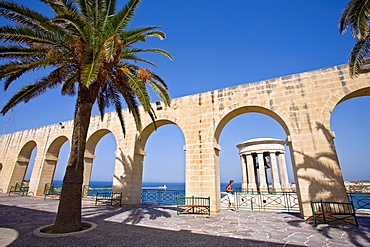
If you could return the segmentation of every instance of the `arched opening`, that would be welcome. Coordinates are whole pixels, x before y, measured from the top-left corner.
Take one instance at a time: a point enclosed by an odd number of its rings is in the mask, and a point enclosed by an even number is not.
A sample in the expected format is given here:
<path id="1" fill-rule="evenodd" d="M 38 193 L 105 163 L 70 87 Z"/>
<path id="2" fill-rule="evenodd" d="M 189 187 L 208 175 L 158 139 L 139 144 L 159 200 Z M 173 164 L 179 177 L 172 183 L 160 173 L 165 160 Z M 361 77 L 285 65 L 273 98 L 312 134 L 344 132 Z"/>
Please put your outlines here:
<path id="1" fill-rule="evenodd" d="M 30 180 L 32 176 L 32 172 L 35 160 L 35 158 L 37 154 L 37 146 L 36 142 L 32 141 L 29 141 L 24 145 L 19 154 L 13 171 L 9 185 L 14 187 L 16 183 L 29 183 Z"/>
<path id="2" fill-rule="evenodd" d="M 239 154 L 239 149 L 235 146 L 246 141 L 258 138 L 272 138 L 282 140 L 287 140 L 287 134 L 279 123 L 271 117 L 261 113 L 251 112 L 236 116 L 227 123 L 221 133 L 219 143 L 222 150 L 219 155 L 220 159 L 220 173 L 221 189 L 223 190 L 230 179 L 235 179 L 235 188 L 241 190 L 242 186 L 242 171 L 241 162 L 245 162 L 243 157 Z M 294 179 L 291 162 L 289 146 L 285 145 L 285 157 L 287 168 L 289 182 L 294 183 Z M 272 179 L 271 169 L 266 169 L 266 174 L 269 185 L 271 185 Z M 269 163 L 269 157 L 264 151 L 263 156 L 267 163 Z M 258 162 L 257 158 L 257 153 L 252 153 L 252 158 Z M 258 173 L 256 177 L 258 184 L 261 176 Z M 256 172 L 260 172 L 258 168 Z"/>
<path id="3" fill-rule="evenodd" d="M 68 140 L 66 140 L 62 145 L 59 152 L 58 159 L 55 169 L 53 179 L 53 183 L 62 183 L 66 170 L 66 165 L 67 167 L 70 151 L 70 141 Z"/>
<path id="4" fill-rule="evenodd" d="M 53 188 L 58 188 L 62 186 L 62 182 L 66 169 L 66 165 L 68 161 L 69 149 L 69 142 L 67 136 L 59 136 L 51 143 L 46 153 L 44 162 L 41 168 L 41 172 L 39 180 L 40 180 L 37 189 L 36 194 L 39 195 L 44 194 L 45 190 L 50 188 L 51 184 L 53 184 Z"/>
<path id="5" fill-rule="evenodd" d="M 153 199 L 153 195 L 159 191 L 164 190 L 170 193 L 169 191 L 185 191 L 185 153 L 184 149 L 185 141 L 184 135 L 180 127 L 172 121 L 166 120 L 156 121 L 157 130 L 154 125 L 153 122 L 143 130 L 137 143 L 136 150 L 140 150 L 143 152 L 136 152 L 135 156 L 141 156 L 142 172 L 142 186 L 143 190 L 142 195 L 142 203 L 159 203 L 155 200 L 149 200 L 150 196 Z M 166 196 L 166 200 L 161 202 L 161 204 L 174 202 L 175 198 L 175 194 Z M 145 156 L 145 163 L 144 160 L 144 154 Z"/>
<path id="6" fill-rule="evenodd" d="M 370 147 L 370 131 L 369 127 L 370 123 L 370 115 L 367 113 L 370 106 L 370 97 L 366 96 L 370 90 L 369 88 L 365 89 L 362 89 L 346 96 L 335 106 L 330 119 L 331 129 L 335 133 L 335 137 L 334 141 L 344 181 L 346 185 L 347 191 L 352 192 L 361 192 L 359 191 L 370 193 L 370 165 L 367 157 Z"/>
<path id="7" fill-rule="evenodd" d="M 83 185 L 94 189 L 101 188 L 103 189 L 112 188 L 115 165 L 115 152 L 117 148 L 116 140 L 113 134 L 110 130 L 106 129 L 101 129 L 92 134 L 88 139 L 86 144 L 84 173 L 84 181 Z M 95 191 L 90 191 L 88 195 L 94 195 Z"/>
<path id="8" fill-rule="evenodd" d="M 219 158 L 220 172 L 221 191 L 224 191 L 228 181 L 232 179 L 236 181 L 235 202 L 238 208 L 253 209 L 260 209 L 265 208 L 285 210 L 288 208 L 298 210 L 299 208 L 297 193 L 292 192 L 296 190 L 294 183 L 295 179 L 292 169 L 292 165 L 293 161 L 290 155 L 289 129 L 281 117 L 274 112 L 262 107 L 253 106 L 239 108 L 232 111 L 223 117 L 216 129 L 215 134 L 215 142 L 220 145 L 215 149 L 216 159 Z M 228 203 L 227 196 L 221 193 L 221 207 L 226 208 Z M 247 151 L 241 147 L 248 144 L 258 145 Z M 279 144 L 277 149 L 275 144 Z"/>

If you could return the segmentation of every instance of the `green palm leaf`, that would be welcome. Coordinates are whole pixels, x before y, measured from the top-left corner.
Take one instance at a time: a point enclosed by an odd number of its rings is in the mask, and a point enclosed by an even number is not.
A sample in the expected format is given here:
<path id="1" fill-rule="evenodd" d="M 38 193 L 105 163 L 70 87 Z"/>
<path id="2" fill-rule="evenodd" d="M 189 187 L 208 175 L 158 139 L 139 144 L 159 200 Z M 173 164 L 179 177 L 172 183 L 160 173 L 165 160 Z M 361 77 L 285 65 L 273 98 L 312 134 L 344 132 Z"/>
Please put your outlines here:
<path id="1" fill-rule="evenodd" d="M 110 24 L 112 27 L 112 33 L 117 33 L 120 29 L 125 28 L 126 28 L 129 22 L 134 15 L 135 12 L 140 2 L 140 0 L 131 0 L 119 11 L 118 11 L 116 15 L 109 19 Z"/>
<path id="2" fill-rule="evenodd" d="M 351 26 L 352 34 L 358 40 L 363 38 L 367 35 L 368 31 L 369 22 L 370 0 L 352 0 L 346 7 L 341 17 L 339 26 L 341 34 L 345 33 L 349 26 Z"/>
<path id="3" fill-rule="evenodd" d="M 354 76 L 358 74 L 358 73 L 361 69 L 364 63 L 365 57 L 366 59 L 369 53 L 370 55 L 370 37 L 366 37 L 368 38 L 358 41 L 357 43 L 353 48 L 351 52 L 350 59 L 350 72 L 351 76 Z"/>

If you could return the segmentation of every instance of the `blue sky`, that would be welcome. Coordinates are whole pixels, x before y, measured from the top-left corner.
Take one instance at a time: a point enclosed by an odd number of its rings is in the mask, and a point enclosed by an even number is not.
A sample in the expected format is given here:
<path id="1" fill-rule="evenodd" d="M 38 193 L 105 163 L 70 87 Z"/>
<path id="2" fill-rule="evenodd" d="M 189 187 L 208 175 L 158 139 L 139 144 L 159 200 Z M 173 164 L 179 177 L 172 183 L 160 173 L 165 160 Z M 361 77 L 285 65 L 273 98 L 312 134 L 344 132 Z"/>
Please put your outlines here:
<path id="1" fill-rule="evenodd" d="M 316 0 L 304 1 L 278 0 L 243 1 L 237 0 L 226 1 L 216 0 L 143 0 L 131 23 L 131 27 L 150 26 L 162 26 L 168 38 L 164 40 L 150 39 L 145 43 L 140 44 L 141 47 L 157 47 L 169 51 L 174 57 L 173 62 L 157 54 L 148 54 L 144 57 L 155 62 L 161 68 L 153 70 L 163 77 L 169 86 L 171 96 L 175 98 L 191 94 L 303 72 L 346 63 L 350 52 L 355 42 L 350 34 L 340 35 L 338 28 L 338 19 L 349 0 Z M 336 134 L 335 142 L 344 176 L 346 180 L 370 179 L 370 170 L 366 155 L 369 151 L 370 145 L 369 114 L 370 96 L 349 100 L 337 106 L 333 111 L 331 128 Z M 167 125 L 160 128 L 149 138 L 146 148 L 148 154 L 145 158 L 144 177 L 145 182 L 166 182 L 185 181 L 185 154 L 182 148 L 184 141 L 181 130 L 176 125 Z M 249 139 L 259 137 L 269 137 L 285 139 L 285 134 L 279 123 L 268 117 L 254 112 L 234 118 L 225 128 L 221 135 L 220 142 L 223 150 L 220 154 L 221 168 L 221 181 L 232 179 L 240 182 L 241 174 L 238 151 L 235 145 Z M 4 133 L 12 132 L 73 119 L 75 98 L 61 96 L 57 88 L 27 103 L 17 106 L 11 116 Z M 104 137 L 98 145 L 92 176 L 93 180 L 112 180 L 115 144 L 114 138 L 111 134 Z M 38 77 L 44 71 L 39 71 L 15 82 L 7 92 L 0 91 L 0 105 L 4 105 L 11 95 L 23 85 Z M 56 174 L 57 179 L 62 177 L 70 143 L 66 143 L 62 148 Z M 38 10 L 49 13 L 42 3 L 32 0 L 25 3 Z M 0 128 L 1 134 L 10 115 L 0 116 Z M 120 7 L 126 1 L 118 1 Z M 93 114 L 99 113 L 95 107 Z M 170 179 L 166 174 L 172 174 Z"/>

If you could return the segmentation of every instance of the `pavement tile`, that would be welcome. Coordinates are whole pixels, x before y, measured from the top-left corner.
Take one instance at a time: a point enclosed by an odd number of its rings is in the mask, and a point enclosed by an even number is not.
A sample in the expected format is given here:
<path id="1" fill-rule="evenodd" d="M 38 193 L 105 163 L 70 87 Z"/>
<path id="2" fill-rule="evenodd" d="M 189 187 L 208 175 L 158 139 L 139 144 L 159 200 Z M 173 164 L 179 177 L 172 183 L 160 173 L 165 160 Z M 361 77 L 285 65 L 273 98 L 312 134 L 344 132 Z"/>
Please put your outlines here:
<path id="1" fill-rule="evenodd" d="M 177 216 L 175 206 L 142 205 L 134 207 L 119 207 L 102 204 L 95 206 L 95 201 L 83 200 L 83 219 L 97 223 L 99 227 L 92 232 L 73 237 L 68 237 L 60 239 L 47 239 L 34 237 L 31 232 L 38 227 L 50 224 L 54 221 L 56 215 L 58 200 L 54 199 L 45 200 L 41 197 L 8 196 L 0 193 L 0 243 L 10 243 L 9 246 L 296 246 L 370 246 L 370 217 L 359 217 L 360 228 L 350 225 L 321 225 L 317 228 L 311 223 L 303 220 L 295 213 L 252 211 L 244 211 L 234 212 L 225 210 L 216 215 L 209 216 L 184 214 Z"/>

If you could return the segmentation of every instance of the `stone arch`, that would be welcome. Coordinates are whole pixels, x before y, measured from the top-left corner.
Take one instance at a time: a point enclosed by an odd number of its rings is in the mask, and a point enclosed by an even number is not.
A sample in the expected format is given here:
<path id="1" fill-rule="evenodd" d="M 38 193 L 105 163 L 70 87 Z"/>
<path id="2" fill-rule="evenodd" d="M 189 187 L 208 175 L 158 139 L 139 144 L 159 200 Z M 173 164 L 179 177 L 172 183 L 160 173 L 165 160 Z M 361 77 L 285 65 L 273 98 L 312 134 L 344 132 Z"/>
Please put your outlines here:
<path id="1" fill-rule="evenodd" d="M 36 195 L 40 195 L 43 194 L 43 189 L 44 191 L 45 184 L 54 182 L 53 181 L 53 179 L 59 157 L 60 150 L 63 145 L 69 139 L 65 136 L 64 135 L 56 137 L 53 141 L 52 141 L 47 150 L 44 159 L 41 169 L 39 177 L 38 185 L 36 191 Z"/>
<path id="2" fill-rule="evenodd" d="M 14 186 L 18 181 L 19 183 L 23 182 L 24 178 L 30 159 L 33 150 L 37 145 L 35 141 L 31 140 L 30 140 L 23 146 L 19 152 L 17 159 L 14 166 L 9 185 L 10 190 L 10 186 Z"/>
<path id="3" fill-rule="evenodd" d="M 87 139 L 85 151 L 84 162 L 84 178 L 83 185 L 89 185 L 91 176 L 93 161 L 96 157 L 95 155 L 95 151 L 96 147 L 99 142 L 106 134 L 111 133 L 112 133 L 117 143 L 117 139 L 115 135 L 111 130 L 104 128 L 105 129 L 100 129 L 91 134 Z"/>
<path id="4" fill-rule="evenodd" d="M 254 112 L 256 113 L 260 113 L 271 117 L 279 123 L 289 137 L 290 133 L 288 126 L 282 117 L 277 113 L 273 111 L 263 107 L 259 106 L 244 106 L 233 110 L 229 112 L 221 118 L 221 119 L 216 126 L 214 136 L 213 134 L 215 144 L 218 144 L 220 135 L 223 129 L 229 121 L 230 121 L 234 118 L 242 114 Z M 288 119 L 288 116 L 283 111 L 281 115 L 286 115 L 285 119 Z"/>
<path id="5" fill-rule="evenodd" d="M 186 135 L 185 131 L 181 127 L 175 119 L 168 118 L 164 119 L 158 119 L 154 122 L 147 124 L 136 138 L 134 148 L 134 155 L 133 160 L 128 161 L 124 162 L 125 166 L 124 170 L 126 174 L 130 173 L 132 175 L 130 179 L 132 180 L 131 189 L 131 194 L 136 195 L 134 200 L 132 203 L 136 204 L 140 203 L 141 187 L 143 175 L 144 158 L 146 155 L 145 146 L 149 137 L 155 130 L 155 129 L 168 124 L 173 124 L 178 126 L 184 135 L 185 143 L 186 145 Z M 120 183 L 122 184 L 125 182 L 120 179 Z"/>
<path id="6" fill-rule="evenodd" d="M 221 119 L 216 126 L 214 136 L 215 161 L 220 170 L 219 151 L 221 151 L 221 147 L 219 144 L 219 140 L 221 133 L 224 128 L 231 120 L 240 115 L 248 113 L 260 113 L 266 115 L 270 117 L 280 124 L 280 125 L 284 130 L 286 134 L 286 145 L 290 147 L 290 153 L 292 153 L 292 145 L 290 139 L 290 130 L 284 119 L 289 119 L 287 114 L 283 111 L 278 112 L 265 108 L 261 106 L 244 106 L 233 110 L 224 115 Z M 294 155 L 291 154 L 291 160 L 293 166 L 295 163 L 294 159 Z M 294 180 L 297 181 L 297 177 L 294 173 Z M 280 116 L 283 114 L 284 118 Z M 220 174 L 217 175 L 220 176 Z"/>
<path id="7" fill-rule="evenodd" d="M 329 127 L 330 125 L 330 121 L 331 115 L 335 107 L 339 104 L 347 100 L 358 97 L 366 96 L 370 96 L 370 87 L 364 87 L 351 92 L 350 92 L 346 94 L 341 91 L 331 95 L 323 108 L 320 115 L 321 123 Z"/>
<path id="8" fill-rule="evenodd" d="M 355 145 L 361 145 L 361 144 L 353 142 L 353 139 L 343 138 L 344 136 L 341 131 L 337 129 L 333 130 L 335 123 L 339 123 L 337 118 L 337 121 L 333 121 L 333 113 L 338 105 L 345 103 L 346 105 L 347 101 L 356 98 L 367 96 L 370 96 L 370 87 L 365 87 L 360 89 L 356 90 L 341 97 L 331 97 L 330 102 L 330 114 L 328 113 L 325 119 L 328 123 L 329 128 L 332 135 L 333 143 L 335 146 L 335 152 L 338 157 L 338 161 L 341 171 L 343 177 L 347 180 L 349 178 L 345 178 L 344 174 L 352 174 L 360 169 L 357 167 L 352 165 L 353 162 L 358 163 L 351 158 L 351 163 L 346 162 L 343 158 L 344 154 L 350 150 L 343 151 L 340 147 L 343 142 L 352 143 Z M 351 131 L 350 129 L 351 136 L 355 138 L 355 137 L 359 137 L 362 139 L 366 139 L 367 133 L 361 132 L 361 135 L 357 130 Z M 353 156 L 361 156 L 363 153 L 360 151 L 362 147 L 366 150 L 368 149 L 368 145 L 364 144 L 366 145 L 356 148 L 356 151 L 350 151 Z M 359 118 L 353 118 L 358 122 L 359 122 Z M 345 119 L 349 114 L 344 114 Z M 352 121 L 346 121 L 346 125 L 347 124 Z M 355 126 L 349 125 L 351 129 Z M 351 173 L 348 173 L 348 169 L 350 169 Z M 337 117 L 341 114 L 336 113 L 338 114 Z M 365 175 L 366 173 L 360 173 Z M 343 109 L 341 112 L 343 113 Z"/>
<path id="9" fill-rule="evenodd" d="M 185 140 L 185 145 L 186 143 L 186 133 L 176 121 L 172 119 L 159 119 L 154 122 L 155 123 L 152 122 L 145 126 L 138 137 L 135 143 L 135 153 L 138 152 L 144 152 L 145 146 L 147 141 L 150 136 L 155 130 L 155 129 L 168 124 L 173 124 L 178 126 L 181 130 L 184 136 Z"/>

